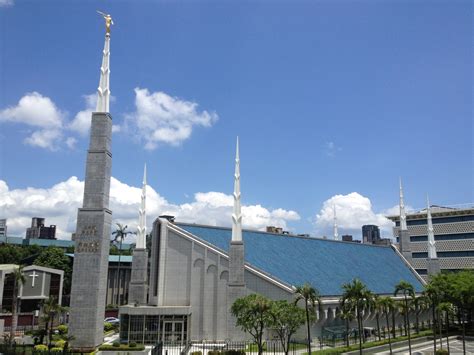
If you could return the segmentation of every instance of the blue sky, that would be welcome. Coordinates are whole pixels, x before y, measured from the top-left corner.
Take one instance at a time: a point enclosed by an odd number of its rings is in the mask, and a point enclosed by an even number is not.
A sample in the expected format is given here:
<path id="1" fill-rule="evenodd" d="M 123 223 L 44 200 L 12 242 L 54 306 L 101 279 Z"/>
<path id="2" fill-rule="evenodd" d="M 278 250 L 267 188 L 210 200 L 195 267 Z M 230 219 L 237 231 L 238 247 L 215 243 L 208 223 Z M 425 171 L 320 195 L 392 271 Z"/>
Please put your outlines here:
<path id="1" fill-rule="evenodd" d="M 81 110 L 88 116 L 86 97 L 97 89 L 104 36 L 103 20 L 94 12 L 99 9 L 112 14 L 114 21 L 111 43 L 111 114 L 119 131 L 113 134 L 113 175 L 130 194 L 130 203 L 117 200 L 116 218 L 133 219 L 135 213 L 132 196 L 139 193 L 144 162 L 148 163 L 148 182 L 157 195 L 153 212 L 180 211 L 205 203 L 184 219 L 200 222 L 221 223 L 229 213 L 227 196 L 232 192 L 235 137 L 240 136 L 243 203 L 263 218 L 254 222 L 249 215 L 248 226 L 261 228 L 263 224 L 277 222 L 298 233 L 330 234 L 330 210 L 333 202 L 341 201 L 340 233 L 360 234 L 359 227 L 365 223 L 378 223 L 380 215 L 398 204 L 398 176 L 403 178 L 407 205 L 423 208 L 427 192 L 433 204 L 473 203 L 472 4 L 467 1 L 307 1 L 212 2 L 98 1 L 73 2 L 0 0 L 0 32 L 0 173 L 2 200 L 24 201 L 33 193 L 56 199 L 50 206 L 33 202 L 12 208 L 3 203 L 1 211 L 17 234 L 33 213 L 41 213 L 54 222 L 66 224 L 59 216 L 64 203 L 74 211 L 78 202 L 65 201 L 53 187 L 62 182 L 70 192 L 71 175 L 83 180 L 88 136 L 72 125 Z M 56 132 L 47 145 L 32 138 L 37 131 L 49 132 Z M 162 103 L 176 110 L 169 121 L 157 111 Z M 75 212 L 69 212 L 67 225 L 60 227 L 64 233 L 73 231 Z M 24 97 L 39 99 L 40 106 L 28 107 L 28 102 L 18 103 Z M 162 136 L 160 129 L 172 127 L 173 138 Z M 51 109 L 52 121 L 38 108 Z M 372 215 L 360 215 L 368 207 Z M 224 207 L 222 214 L 211 209 Z M 259 204 L 265 211 L 255 211 Z"/>

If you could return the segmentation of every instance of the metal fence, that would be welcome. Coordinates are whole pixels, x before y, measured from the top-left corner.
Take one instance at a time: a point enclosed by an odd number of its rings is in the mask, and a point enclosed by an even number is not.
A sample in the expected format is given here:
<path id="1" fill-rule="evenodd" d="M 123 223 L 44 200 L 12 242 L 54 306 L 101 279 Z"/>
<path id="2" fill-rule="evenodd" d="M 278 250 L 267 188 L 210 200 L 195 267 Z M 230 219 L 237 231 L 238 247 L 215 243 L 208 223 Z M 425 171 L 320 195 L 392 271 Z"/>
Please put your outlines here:
<path id="1" fill-rule="evenodd" d="M 233 342 L 229 341 L 225 342 L 220 342 L 206 341 L 200 342 L 195 341 L 186 343 L 176 342 L 171 342 L 159 343 L 154 346 L 151 353 L 153 355 L 220 355 L 237 355 L 241 351 L 247 353 L 256 353 L 258 352 L 256 344 L 248 341 L 238 342 Z M 285 352 L 282 345 L 279 341 L 274 340 L 264 342 L 264 351 L 268 354 L 281 354 Z M 291 343 L 289 347 L 289 355 L 295 355 L 303 350 L 305 353 L 306 345 L 307 344 Z"/>

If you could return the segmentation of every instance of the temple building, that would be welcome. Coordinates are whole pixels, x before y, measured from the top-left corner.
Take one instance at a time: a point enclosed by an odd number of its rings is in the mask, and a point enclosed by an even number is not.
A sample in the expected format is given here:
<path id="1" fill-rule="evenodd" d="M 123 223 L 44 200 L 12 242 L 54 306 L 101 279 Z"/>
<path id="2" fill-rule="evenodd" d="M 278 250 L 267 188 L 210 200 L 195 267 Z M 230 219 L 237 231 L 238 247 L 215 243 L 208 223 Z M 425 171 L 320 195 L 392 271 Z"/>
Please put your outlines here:
<path id="1" fill-rule="evenodd" d="M 375 294 L 392 296 L 396 284 L 403 280 L 412 284 L 417 294 L 422 291 L 424 282 L 395 247 L 370 245 L 287 234 L 266 232 L 242 229 L 242 217 L 240 209 L 240 160 L 237 146 L 236 165 L 234 177 L 234 209 L 232 215 L 232 228 L 179 223 L 171 216 L 161 216 L 153 222 L 149 277 L 143 270 L 143 260 L 137 259 L 142 266 L 132 264 L 132 278 L 130 283 L 137 285 L 133 298 L 129 297 L 129 304 L 120 308 L 121 326 L 120 341 L 153 344 L 159 341 L 168 342 L 207 341 L 242 340 L 249 337 L 236 327 L 230 308 L 237 298 L 253 293 L 258 293 L 275 300 L 293 300 L 296 286 L 308 283 L 319 290 L 322 297 L 322 308 L 313 327 L 313 334 L 320 334 L 323 327 L 344 325 L 339 316 L 342 285 L 358 278 Z M 376 321 L 368 309 L 364 311 L 367 326 Z M 304 339 L 304 328 L 297 337 Z M 142 197 L 141 211 L 144 206 Z"/>
<path id="2" fill-rule="evenodd" d="M 429 229 L 429 220 L 432 219 L 433 236 L 436 247 L 435 246 L 436 257 L 439 261 L 440 271 L 456 271 L 468 269 L 474 269 L 474 206 L 470 205 L 453 207 L 446 207 L 435 205 L 430 205 L 426 208 L 412 213 L 406 214 L 406 229 L 409 235 L 405 242 L 408 245 L 403 246 L 405 252 L 410 253 L 409 259 L 412 266 L 424 279 L 428 277 L 430 256 Z M 387 217 L 396 223 L 393 232 L 399 243 L 401 249 L 403 242 L 398 238 L 402 227 L 400 221 L 400 216 L 389 216 Z"/>

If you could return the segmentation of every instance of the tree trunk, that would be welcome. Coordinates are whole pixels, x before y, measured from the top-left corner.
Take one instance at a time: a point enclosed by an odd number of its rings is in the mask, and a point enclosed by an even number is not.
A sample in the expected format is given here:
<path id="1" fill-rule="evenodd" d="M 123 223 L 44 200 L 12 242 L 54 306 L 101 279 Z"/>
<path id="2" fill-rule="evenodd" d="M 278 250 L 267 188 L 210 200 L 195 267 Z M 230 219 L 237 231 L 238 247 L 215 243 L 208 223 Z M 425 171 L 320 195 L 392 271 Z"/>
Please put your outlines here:
<path id="1" fill-rule="evenodd" d="M 392 312 L 392 332 L 393 338 L 396 338 L 396 328 L 395 313 L 395 309 L 392 309 L 391 314 Z"/>
<path id="2" fill-rule="evenodd" d="M 346 346 L 349 347 L 349 319 L 346 319 Z"/>
<path id="3" fill-rule="evenodd" d="M 437 314 L 439 330 L 440 340 L 440 348 L 443 349 L 442 332 L 442 319 L 439 311 L 438 310 Z"/>
<path id="4" fill-rule="evenodd" d="M 416 325 L 415 323 L 416 334 L 419 334 L 419 306 L 416 306 L 415 313 L 416 320 L 415 318 Z"/>
<path id="5" fill-rule="evenodd" d="M 308 355 L 311 355 L 311 343 L 310 328 L 309 311 L 308 307 L 307 300 L 305 300 L 306 319 L 307 323 L 307 328 L 308 346 Z"/>
<path id="6" fill-rule="evenodd" d="M 465 339 L 465 318 L 464 311 L 462 308 L 461 312 L 462 312 L 461 316 L 462 330 L 462 335 L 463 353 L 464 355 L 466 354 Z"/>
<path id="7" fill-rule="evenodd" d="M 379 319 L 379 312 L 377 311 L 376 316 L 376 320 L 377 328 L 378 338 L 380 342 L 381 340 L 380 328 Z"/>
<path id="8" fill-rule="evenodd" d="M 432 308 L 433 326 L 433 335 L 434 353 L 436 353 L 437 347 L 436 327 L 436 318 L 435 305 L 433 302 Z"/>
<path id="9" fill-rule="evenodd" d="M 392 355 L 391 337 L 390 333 L 389 324 L 389 317 L 388 312 L 386 312 L 386 316 L 387 330 L 388 337 L 389 343 L 390 355 Z"/>
<path id="10" fill-rule="evenodd" d="M 362 321 L 359 309 L 357 309 L 358 328 L 359 334 L 359 351 L 360 355 L 362 355 L 362 336 L 363 338 L 362 329 Z"/>
<path id="11" fill-rule="evenodd" d="M 447 347 L 448 353 L 450 353 L 449 336 L 449 315 L 447 311 L 446 313 L 446 337 Z"/>
<path id="12" fill-rule="evenodd" d="M 18 284 L 16 280 L 14 279 L 13 291 L 12 308 L 12 315 L 10 331 L 10 339 L 12 342 L 16 334 L 17 324 L 18 320 L 17 318 L 18 298 Z"/>
<path id="13" fill-rule="evenodd" d="M 405 309 L 406 316 L 406 320 L 408 335 L 409 355 L 410 354 L 412 353 L 411 346 L 410 325 L 409 316 L 408 300 L 406 294 L 405 295 L 405 303 L 406 311 Z"/>

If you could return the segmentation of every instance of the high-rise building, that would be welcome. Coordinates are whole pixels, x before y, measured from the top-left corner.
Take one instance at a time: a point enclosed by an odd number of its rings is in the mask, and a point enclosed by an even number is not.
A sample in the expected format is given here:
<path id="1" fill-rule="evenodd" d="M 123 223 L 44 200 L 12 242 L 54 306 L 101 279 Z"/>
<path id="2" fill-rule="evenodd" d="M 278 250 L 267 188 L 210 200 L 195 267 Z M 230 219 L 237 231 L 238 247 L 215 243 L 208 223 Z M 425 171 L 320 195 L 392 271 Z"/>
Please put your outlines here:
<path id="1" fill-rule="evenodd" d="M 31 227 L 27 228 L 26 233 L 26 239 L 56 239 L 55 235 L 56 231 L 56 225 L 51 225 L 48 227 L 45 226 L 45 218 L 37 217 L 32 217 Z"/>
<path id="2" fill-rule="evenodd" d="M 380 236 L 380 230 L 378 226 L 374 225 L 366 225 L 362 226 L 362 242 L 368 244 L 376 244 L 381 239 Z"/>
<path id="3" fill-rule="evenodd" d="M 474 205 L 459 207 L 447 207 L 431 205 L 431 211 L 433 231 L 436 244 L 437 258 L 439 259 L 441 271 L 456 271 L 466 269 L 474 269 Z M 411 253 L 411 260 L 407 259 L 421 276 L 427 279 L 428 267 L 428 238 L 427 209 L 423 209 L 413 213 L 406 214 L 406 222 L 409 235 L 409 249 Z M 393 230 L 394 236 L 398 238 L 400 226 L 400 216 L 388 216 L 396 225 Z"/>
<path id="4" fill-rule="evenodd" d="M 7 219 L 0 219 L 0 237 L 7 237 Z"/>

